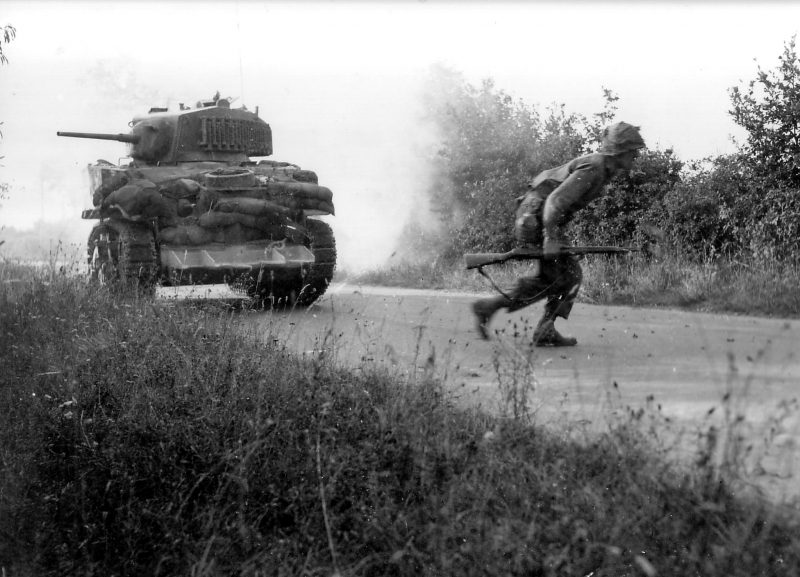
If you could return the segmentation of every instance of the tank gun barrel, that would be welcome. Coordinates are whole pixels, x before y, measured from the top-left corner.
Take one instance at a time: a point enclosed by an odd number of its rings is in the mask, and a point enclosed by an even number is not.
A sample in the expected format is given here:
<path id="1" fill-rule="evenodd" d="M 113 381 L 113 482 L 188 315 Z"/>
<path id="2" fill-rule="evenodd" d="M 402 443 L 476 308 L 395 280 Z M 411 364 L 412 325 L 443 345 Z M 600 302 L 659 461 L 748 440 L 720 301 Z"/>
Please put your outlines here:
<path id="1" fill-rule="evenodd" d="M 138 135 L 130 134 L 118 134 L 96 133 L 74 132 L 57 131 L 58 136 L 93 139 L 106 140 L 111 140 L 123 142 L 131 144 L 135 144 L 139 142 L 140 138 Z"/>

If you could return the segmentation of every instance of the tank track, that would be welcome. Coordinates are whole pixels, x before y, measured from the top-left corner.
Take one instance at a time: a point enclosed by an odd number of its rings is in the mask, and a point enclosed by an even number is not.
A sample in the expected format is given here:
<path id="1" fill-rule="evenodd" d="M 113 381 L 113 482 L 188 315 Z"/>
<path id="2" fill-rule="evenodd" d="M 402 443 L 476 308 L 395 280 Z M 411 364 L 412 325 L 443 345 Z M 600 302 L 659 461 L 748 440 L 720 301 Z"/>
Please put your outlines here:
<path id="1" fill-rule="evenodd" d="M 113 220 L 107 220 L 96 225 L 90 234 L 88 245 L 88 257 L 91 279 L 110 286 L 119 284 L 134 288 L 143 294 L 153 295 L 158 278 L 158 258 L 154 235 L 149 225 Z"/>
<path id="2" fill-rule="evenodd" d="M 333 277 L 336 265 L 336 250 L 334 234 L 330 226 L 325 222 L 309 218 L 307 222 L 307 232 L 310 238 L 310 248 L 315 256 L 316 262 L 307 266 L 304 272 L 303 284 L 296 303 L 301 306 L 308 306 L 322 296 L 326 291 Z"/>

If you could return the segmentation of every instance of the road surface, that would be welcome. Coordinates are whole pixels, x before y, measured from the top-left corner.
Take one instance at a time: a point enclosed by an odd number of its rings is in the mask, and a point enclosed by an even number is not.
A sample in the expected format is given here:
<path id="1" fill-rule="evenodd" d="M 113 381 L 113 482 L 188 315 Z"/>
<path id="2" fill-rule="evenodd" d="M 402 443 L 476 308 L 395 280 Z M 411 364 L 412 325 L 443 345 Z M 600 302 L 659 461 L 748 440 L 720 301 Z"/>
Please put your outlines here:
<path id="1" fill-rule="evenodd" d="M 541 304 L 512 314 L 498 313 L 492 323 L 495 338 L 485 342 L 476 335 L 470 304 L 477 296 L 459 293 L 385 288 L 337 284 L 317 303 L 308 308 L 284 312 L 267 311 L 243 316 L 260 337 L 286 343 L 292 350 L 314 355 L 322 352 L 346 366 L 379 365 L 414 379 L 428 373 L 439 377 L 461 402 L 495 412 L 513 412 L 512 393 L 527 392 L 525 407 L 543 424 L 577 423 L 603 429 L 610 421 L 640 410 L 640 422 L 655 423 L 670 430 L 663 438 L 681 438 L 695 447 L 697 437 L 713 425 L 732 435 L 743 434 L 748 447 L 747 468 L 763 487 L 800 493 L 800 321 L 739 316 L 578 304 L 568 321 L 557 320 L 558 329 L 579 339 L 576 348 L 535 348 L 530 345 L 533 329 L 541 313 Z"/>

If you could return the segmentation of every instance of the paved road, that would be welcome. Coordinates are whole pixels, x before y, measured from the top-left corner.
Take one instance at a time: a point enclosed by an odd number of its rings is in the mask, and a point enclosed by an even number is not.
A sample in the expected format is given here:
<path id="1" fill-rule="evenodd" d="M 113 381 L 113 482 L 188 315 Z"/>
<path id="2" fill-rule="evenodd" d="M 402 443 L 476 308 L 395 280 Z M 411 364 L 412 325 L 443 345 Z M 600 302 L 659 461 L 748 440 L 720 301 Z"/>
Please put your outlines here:
<path id="1" fill-rule="evenodd" d="M 312 308 L 287 312 L 267 312 L 246 316 L 260 336 L 280 339 L 298 352 L 317 353 L 323 350 L 344 365 L 377 364 L 413 377 L 429 371 L 440 377 L 463 402 L 493 411 L 512 407 L 502 399 L 511 391 L 528 390 L 529 408 L 540 423 L 580 423 L 603 428 L 611 418 L 644 408 L 643 421 L 664 423 L 675 435 L 691 440 L 714 424 L 724 430 L 743 433 L 749 446 L 748 468 L 764 484 L 800 493 L 800 322 L 761 318 L 620 307 L 576 305 L 569 322 L 558 321 L 559 329 L 578 338 L 578 347 L 557 349 L 530 347 L 532 332 L 541 311 L 540 305 L 512 314 L 499 313 L 491 325 L 497 333 L 491 341 L 482 341 L 475 332 L 469 305 L 476 296 L 466 294 L 356 286 L 339 283 Z M 725 426 L 741 415 L 735 429 Z"/>

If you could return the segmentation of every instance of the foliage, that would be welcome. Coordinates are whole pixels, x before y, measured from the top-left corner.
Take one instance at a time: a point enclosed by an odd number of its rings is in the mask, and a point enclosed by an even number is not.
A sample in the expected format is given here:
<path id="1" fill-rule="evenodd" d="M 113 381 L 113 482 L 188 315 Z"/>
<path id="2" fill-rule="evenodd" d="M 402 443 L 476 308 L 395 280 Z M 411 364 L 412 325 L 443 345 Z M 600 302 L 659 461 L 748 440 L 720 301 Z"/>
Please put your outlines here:
<path id="1" fill-rule="evenodd" d="M 785 44 L 783 53 L 779 58 L 779 64 L 775 70 L 765 71 L 759 67 L 757 77 L 748 83 L 747 88 L 734 87 L 729 90 L 733 108 L 730 112 L 735 122 L 744 128 L 748 134 L 743 151 L 760 176 L 767 177 L 775 184 L 797 189 L 800 185 L 800 60 L 796 54 L 795 37 Z"/>
<path id="2" fill-rule="evenodd" d="M 800 256 L 800 189 L 787 187 L 778 185 L 765 191 L 764 195 L 760 200 L 759 207 L 760 213 L 753 223 L 752 231 L 749 236 L 751 251 L 762 258 L 782 260 L 797 260 Z"/>
<path id="3" fill-rule="evenodd" d="M 479 88 L 469 84 L 460 73 L 440 67 L 433 70 L 426 99 L 427 119 L 437 127 L 441 143 L 434 159 L 435 174 L 431 189 L 432 204 L 451 240 L 443 253 L 452 259 L 469 250 L 507 249 L 513 245 L 513 216 L 516 206 L 516 198 L 524 193 L 526 183 L 540 171 L 563 163 L 587 150 L 598 136 L 601 126 L 613 113 L 616 97 L 609 91 L 605 91 L 606 109 L 591 122 L 577 114 L 567 113 L 563 105 L 549 107 L 544 114 L 496 88 L 492 80 L 484 80 Z"/>
<path id="4" fill-rule="evenodd" d="M 10 25 L 7 25 L 2 28 L 2 32 L 0 36 L 0 65 L 8 64 L 8 59 L 3 49 L 3 44 L 7 45 L 14 39 L 16 35 L 16 28 Z M 2 136 L 2 132 L 0 132 L 0 139 Z M 0 126 L 2 126 L 2 122 L 0 122 Z M 2 159 L 1 155 L 0 159 Z"/>
<path id="5" fill-rule="evenodd" d="M 660 214 L 654 218 L 665 234 L 664 240 L 686 256 L 698 260 L 723 254 L 729 257 L 749 255 L 784 261 L 795 259 L 800 250 L 800 196 L 797 189 L 774 183 L 773 179 L 759 176 L 754 170 L 748 158 L 739 153 L 718 157 L 705 163 L 693 163 L 693 173 L 684 175 L 664 197 Z"/>
<path id="6" fill-rule="evenodd" d="M 758 191 L 755 187 L 756 178 L 741 155 L 727 155 L 703 162 L 695 162 L 690 165 L 690 172 L 664 197 L 663 210 L 659 222 L 672 246 L 676 247 L 684 254 L 695 257 L 703 257 L 715 254 L 736 254 L 746 245 L 745 235 L 753 220 L 752 208 L 757 202 Z"/>
<path id="7" fill-rule="evenodd" d="M 785 44 L 777 68 L 765 72 L 759 67 L 757 77 L 749 83 L 746 92 L 734 87 L 729 91 L 733 108 L 730 112 L 736 122 L 748 131 L 747 143 L 741 148 L 739 160 L 751 173 L 742 175 L 740 182 L 730 187 L 723 203 L 724 216 L 732 222 L 738 246 L 761 258 L 788 260 L 797 259 L 800 252 L 800 136 L 800 62 L 796 50 L 796 36 Z M 737 191 L 747 189 L 744 195 L 731 196 L 730 191 Z"/>
<path id="8" fill-rule="evenodd" d="M 203 574 L 276 575 L 621 575 L 639 572 L 669 575 L 794 575 L 800 568 L 798 521 L 754 502 L 735 498 L 700 447 L 696 469 L 685 473 L 666 462 L 648 432 L 657 416 L 631 412 L 603 433 L 578 438 L 541 428 L 522 418 L 503 418 L 456 408 L 434 379 L 405 380 L 364 366 L 350 373 L 321 355 L 295 356 L 269 335 L 263 343 L 237 328 L 239 313 L 173 306 L 133 299 L 114 300 L 73 276 L 6 265 L 0 277 L 19 281 L 0 284 L 0 348 L 4 370 L 0 376 L 0 449 L 3 466 L 0 489 L 0 562 L 8 575 L 199 575 Z M 514 374 L 504 373 L 506 385 L 514 387 Z"/>
<path id="9" fill-rule="evenodd" d="M 7 45 L 15 38 L 16 34 L 16 30 L 14 26 L 6 25 L 2 27 L 2 32 L 0 38 L 0 65 L 8 63 L 8 59 L 3 49 L 3 44 Z"/>
<path id="10" fill-rule="evenodd" d="M 637 160 L 630 174 L 618 174 L 608 186 L 605 194 L 591 204 L 591 208 L 577 213 L 570 227 L 577 244 L 600 244 L 619 245 L 640 244 L 643 239 L 652 238 L 654 231 L 657 241 L 661 235 L 655 227 L 664 226 L 661 216 L 663 203 L 681 178 L 683 163 L 675 157 L 672 150 L 661 151 L 647 148 Z"/>
<path id="11" fill-rule="evenodd" d="M 12 25 L 7 25 L 2 28 L 2 36 L 0 39 L 0 65 L 8 63 L 8 60 L 3 50 L 3 45 L 6 45 L 14 39 L 16 35 L 16 30 Z M 0 181 L 0 208 L 2 208 L 1 202 L 7 198 L 8 184 Z M 4 244 L 4 240 L 0 240 L 0 245 Z M 0 131 L 0 138 L 2 138 L 2 131 Z M 4 123 L 0 121 L 0 127 Z M 4 157 L 0 156 L 1 161 Z"/>
<path id="12" fill-rule="evenodd" d="M 9 187 L 8 183 L 0 182 L 0 202 L 6 199 L 7 199 L 7 195 L 9 188 Z M 2 204 L 0 204 L 0 208 L 2 208 Z"/>

